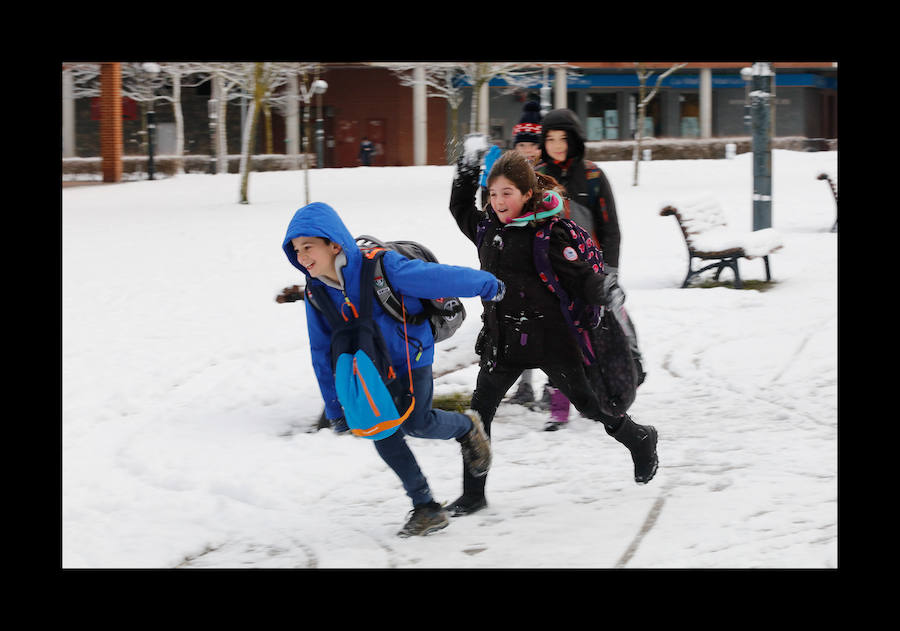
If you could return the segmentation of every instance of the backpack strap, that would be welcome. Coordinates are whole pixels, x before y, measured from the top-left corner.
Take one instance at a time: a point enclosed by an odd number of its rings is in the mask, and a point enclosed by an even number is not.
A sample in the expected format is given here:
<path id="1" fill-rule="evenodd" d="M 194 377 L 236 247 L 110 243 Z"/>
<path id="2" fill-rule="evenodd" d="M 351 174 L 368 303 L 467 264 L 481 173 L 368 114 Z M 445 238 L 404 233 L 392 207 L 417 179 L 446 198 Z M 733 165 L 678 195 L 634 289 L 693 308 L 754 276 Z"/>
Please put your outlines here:
<path id="1" fill-rule="evenodd" d="M 402 304 L 402 296 L 398 300 L 398 294 L 392 286 L 385 272 L 383 258 L 388 249 L 380 247 L 365 247 L 361 248 L 364 260 L 373 261 L 373 277 L 371 283 L 383 309 L 397 321 L 405 321 L 413 325 L 417 325 L 429 319 L 429 314 L 425 311 L 409 316 L 405 316 L 405 309 Z"/>
<path id="2" fill-rule="evenodd" d="M 485 217 L 480 220 L 477 225 L 476 232 L 476 238 L 475 240 L 476 250 L 480 249 L 481 244 L 488 226 L 489 220 Z"/>
<path id="3" fill-rule="evenodd" d="M 311 304 L 325 316 L 332 328 L 339 326 L 350 321 L 350 316 L 346 313 L 352 314 L 354 318 L 361 318 L 372 317 L 372 292 L 362 290 L 363 287 L 371 286 L 373 282 L 374 270 L 374 263 L 369 259 L 363 258 L 361 267 L 360 286 L 360 305 L 358 310 L 347 295 L 339 311 L 329 297 L 324 285 L 319 283 L 307 283 L 306 294 Z"/>
<path id="4" fill-rule="evenodd" d="M 596 363 L 596 356 L 589 340 L 588 331 L 595 324 L 594 320 L 595 310 L 578 298 L 571 299 L 561 284 L 558 277 L 553 269 L 549 256 L 550 235 L 554 226 L 560 221 L 562 226 L 570 229 L 577 224 L 557 216 L 553 218 L 546 224 L 536 231 L 533 249 L 533 258 L 541 280 L 550 292 L 556 295 L 559 301 L 561 312 L 571 332 L 576 343 L 581 350 L 586 364 L 591 365 Z M 581 320 L 586 316 L 592 316 L 588 323 Z M 579 244 L 580 251 L 583 244 Z"/>

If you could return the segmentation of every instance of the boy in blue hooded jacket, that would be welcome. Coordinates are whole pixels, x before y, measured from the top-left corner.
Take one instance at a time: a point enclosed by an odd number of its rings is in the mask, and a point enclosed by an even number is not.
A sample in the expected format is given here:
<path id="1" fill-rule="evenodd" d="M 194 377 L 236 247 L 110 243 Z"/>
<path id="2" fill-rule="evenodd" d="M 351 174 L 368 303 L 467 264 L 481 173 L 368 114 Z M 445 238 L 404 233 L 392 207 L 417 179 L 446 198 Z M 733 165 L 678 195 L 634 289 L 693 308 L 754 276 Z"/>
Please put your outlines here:
<path id="1" fill-rule="evenodd" d="M 410 374 L 415 395 L 415 407 L 397 431 L 386 438 L 374 441 L 377 452 L 398 476 L 413 505 L 408 521 L 399 532 L 400 536 L 425 535 L 448 526 L 448 514 L 433 498 L 426 480 L 403 435 L 446 440 L 453 438 L 460 442 L 464 465 L 473 476 L 484 476 L 490 467 L 490 444 L 478 415 L 475 411 L 468 414 L 432 409 L 434 341 L 429 321 L 415 325 L 400 323 L 382 309 L 378 300 L 372 300 L 372 315 L 386 343 L 393 365 L 406 366 L 408 361 L 410 371 L 398 371 L 397 387 L 409 389 Z M 339 309 L 348 300 L 354 305 L 360 305 L 360 291 L 374 291 L 373 286 L 361 287 L 360 275 L 363 256 L 351 234 L 333 208 L 316 201 L 298 210 L 290 221 L 282 246 L 289 261 L 307 277 L 307 287 L 323 284 L 329 297 Z M 384 269 L 396 293 L 412 298 L 440 298 L 448 295 L 479 296 L 486 301 L 500 301 L 504 292 L 503 284 L 492 274 L 480 270 L 408 259 L 392 250 L 383 255 Z M 325 405 L 325 412 L 332 425 L 343 423 L 344 412 L 337 395 L 331 361 L 331 329 L 325 317 L 307 300 L 306 314 L 313 366 Z M 408 315 L 422 312 L 421 301 L 414 299 L 404 302 Z"/>

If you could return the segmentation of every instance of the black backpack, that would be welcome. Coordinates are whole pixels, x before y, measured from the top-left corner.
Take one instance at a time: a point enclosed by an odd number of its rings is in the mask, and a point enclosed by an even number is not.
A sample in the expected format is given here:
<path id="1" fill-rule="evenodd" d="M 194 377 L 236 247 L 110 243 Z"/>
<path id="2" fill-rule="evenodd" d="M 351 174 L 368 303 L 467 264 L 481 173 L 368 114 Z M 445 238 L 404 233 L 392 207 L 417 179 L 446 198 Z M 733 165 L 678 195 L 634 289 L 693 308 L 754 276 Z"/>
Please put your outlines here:
<path id="1" fill-rule="evenodd" d="M 438 263 L 437 258 L 428 248 L 418 242 L 406 240 L 384 242 L 370 235 L 361 235 L 356 238 L 357 245 L 363 252 L 364 256 L 375 259 L 375 278 L 374 285 L 376 297 L 385 311 L 398 321 L 403 322 L 403 314 L 400 300 L 385 272 L 382 262 L 382 256 L 386 250 L 392 250 L 409 259 L 419 259 L 427 262 Z M 448 339 L 458 330 L 467 315 L 464 306 L 458 297 L 445 297 L 434 299 L 421 299 L 424 309 L 421 313 L 411 316 L 407 315 L 407 323 L 418 324 L 427 320 L 430 323 L 435 343 Z M 379 279 L 384 279 L 384 284 L 379 283 Z"/>
<path id="2" fill-rule="evenodd" d="M 386 250 L 392 250 L 407 258 L 437 263 L 437 259 L 427 247 L 415 241 L 392 241 L 384 242 L 369 235 L 360 235 L 355 240 L 364 257 L 374 261 L 373 289 L 376 297 L 384 310 L 399 322 L 404 322 L 403 311 L 400 299 L 392 287 L 384 269 L 382 258 Z M 467 315 L 464 306 L 458 297 L 444 297 L 435 299 L 419 299 L 423 306 L 423 311 L 414 315 L 407 314 L 406 322 L 415 325 L 428 321 L 431 327 L 435 343 L 448 339 L 458 330 Z M 307 291 L 307 298 L 317 309 L 322 310 Z"/>

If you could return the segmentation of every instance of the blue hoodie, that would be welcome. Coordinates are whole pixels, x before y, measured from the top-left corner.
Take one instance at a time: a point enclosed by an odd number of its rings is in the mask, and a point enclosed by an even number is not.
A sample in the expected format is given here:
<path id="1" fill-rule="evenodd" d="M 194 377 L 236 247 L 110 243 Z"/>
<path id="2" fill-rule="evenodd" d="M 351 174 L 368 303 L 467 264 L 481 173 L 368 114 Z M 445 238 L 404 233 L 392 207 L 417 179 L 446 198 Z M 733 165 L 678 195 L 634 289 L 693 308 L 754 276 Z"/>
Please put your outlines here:
<path id="1" fill-rule="evenodd" d="M 322 284 L 339 310 L 346 295 L 354 305 L 359 306 L 362 255 L 353 237 L 333 208 L 324 203 L 314 202 L 296 211 L 288 227 L 283 243 L 283 249 L 289 261 L 307 277 L 307 285 Z M 469 268 L 408 259 L 389 250 L 383 257 L 384 269 L 395 291 L 407 297 L 436 298 L 449 296 L 480 297 L 486 300 L 495 296 L 498 290 L 498 281 L 491 273 Z M 306 300 L 306 314 L 313 366 L 325 404 L 326 416 L 331 419 L 342 417 L 343 411 L 337 399 L 331 363 L 330 341 L 331 333 L 327 320 Z M 299 262 L 291 240 L 300 237 L 325 237 L 341 246 L 343 253 L 336 258 L 336 267 L 344 286 L 313 278 Z M 380 328 L 396 371 L 406 371 L 407 347 L 402 324 L 385 312 L 377 300 L 373 300 L 373 318 Z M 406 325 L 409 344 L 409 357 L 412 369 L 430 365 L 434 356 L 434 341 L 428 321 L 416 325 Z M 423 308 L 420 300 L 404 300 L 407 312 L 411 315 L 421 312 Z"/>

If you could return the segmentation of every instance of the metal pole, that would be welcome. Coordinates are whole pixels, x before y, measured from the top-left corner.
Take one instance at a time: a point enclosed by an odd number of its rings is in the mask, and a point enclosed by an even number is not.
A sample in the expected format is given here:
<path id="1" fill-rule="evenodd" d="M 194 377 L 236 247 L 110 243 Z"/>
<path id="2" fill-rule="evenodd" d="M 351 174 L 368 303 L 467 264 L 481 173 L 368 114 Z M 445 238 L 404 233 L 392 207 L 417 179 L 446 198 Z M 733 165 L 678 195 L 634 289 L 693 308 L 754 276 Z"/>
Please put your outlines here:
<path id="1" fill-rule="evenodd" d="M 771 227 L 772 199 L 771 136 L 771 89 L 772 77 L 770 65 L 764 62 L 755 62 L 752 68 L 752 89 L 750 93 L 750 103 L 752 127 L 753 173 L 753 231 Z"/>
<path id="2" fill-rule="evenodd" d="M 321 93 L 317 93 L 317 114 L 315 130 L 315 136 L 317 160 L 316 168 L 319 169 L 323 168 L 324 156 L 324 135 L 321 100 Z"/>
<path id="3" fill-rule="evenodd" d="M 545 116 L 551 109 L 551 101 L 550 99 L 552 90 L 549 85 L 548 76 L 548 67 L 543 67 L 542 86 L 539 91 L 540 95 L 541 117 Z"/>
<path id="4" fill-rule="evenodd" d="M 209 173 L 215 175 L 217 171 L 216 133 L 217 120 L 218 116 L 218 101 L 214 98 L 208 99 L 208 111 L 210 135 L 210 152 Z"/>
<path id="5" fill-rule="evenodd" d="M 153 109 L 153 100 L 150 103 L 150 108 L 147 113 L 148 153 L 148 180 L 154 180 L 155 169 L 154 168 L 154 137 L 156 125 L 155 122 L 155 112 Z"/>
<path id="6" fill-rule="evenodd" d="M 309 97 L 305 95 L 303 101 L 304 105 L 303 122 L 304 122 L 303 129 L 301 133 L 301 152 L 303 160 L 304 182 L 306 206 L 310 203 L 309 198 L 308 157 L 306 149 L 306 137 L 308 133 L 310 116 L 309 115 Z"/>

